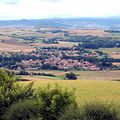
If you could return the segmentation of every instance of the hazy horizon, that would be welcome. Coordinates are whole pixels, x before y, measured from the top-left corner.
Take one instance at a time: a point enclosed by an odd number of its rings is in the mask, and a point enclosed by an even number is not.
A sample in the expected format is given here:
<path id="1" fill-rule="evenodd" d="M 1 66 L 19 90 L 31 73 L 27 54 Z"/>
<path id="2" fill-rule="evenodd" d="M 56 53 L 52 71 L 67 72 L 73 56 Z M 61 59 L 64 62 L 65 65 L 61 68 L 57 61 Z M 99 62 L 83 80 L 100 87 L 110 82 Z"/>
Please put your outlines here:
<path id="1" fill-rule="evenodd" d="M 120 8 L 120 1 L 112 0 L 0 0 L 0 20 L 10 20 L 29 19 L 40 19 L 59 18 L 81 18 L 85 17 L 90 18 L 94 17 L 95 18 L 117 17 L 120 17 L 120 12 L 119 14 Z"/>

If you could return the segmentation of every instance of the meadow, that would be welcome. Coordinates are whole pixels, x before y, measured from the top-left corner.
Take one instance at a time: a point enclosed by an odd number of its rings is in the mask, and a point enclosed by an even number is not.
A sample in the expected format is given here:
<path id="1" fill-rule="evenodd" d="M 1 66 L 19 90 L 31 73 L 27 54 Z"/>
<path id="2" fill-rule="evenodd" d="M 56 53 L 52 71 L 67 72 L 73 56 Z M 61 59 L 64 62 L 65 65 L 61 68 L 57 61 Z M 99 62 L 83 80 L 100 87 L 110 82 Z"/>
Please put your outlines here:
<path id="1" fill-rule="evenodd" d="M 39 70 L 35 71 L 28 71 L 31 72 L 35 72 L 46 73 L 55 75 L 56 77 L 40 76 L 23 76 L 21 77 L 27 79 L 31 80 L 35 80 L 33 79 L 38 80 L 40 79 L 45 80 L 57 80 L 55 79 L 60 80 L 64 80 L 65 74 L 70 72 L 74 72 L 77 76 L 79 80 L 120 80 L 120 70 L 109 71 L 105 70 L 107 71 L 70 71 L 66 72 L 61 70 L 62 71 L 58 70 Z"/>
<path id="2" fill-rule="evenodd" d="M 83 104 L 87 102 L 92 102 L 96 101 L 105 102 L 113 102 L 117 104 L 120 104 L 120 72 L 119 70 L 113 71 L 71 71 L 73 72 L 77 75 L 78 79 L 76 80 L 64 80 L 65 74 L 68 73 L 64 71 L 46 70 L 42 70 L 38 71 L 35 72 L 37 72 L 54 74 L 57 77 L 39 76 L 23 76 L 21 77 L 29 80 L 31 81 L 23 81 L 19 83 L 22 84 L 27 84 L 32 81 L 33 83 L 34 81 L 34 87 L 44 87 L 48 85 L 49 83 L 52 87 L 56 84 L 58 84 L 64 88 L 67 88 L 71 90 L 74 89 L 75 91 L 76 99 L 78 104 Z"/>
<path id="3" fill-rule="evenodd" d="M 72 71 L 77 75 L 78 79 L 79 80 L 64 80 L 64 77 L 66 73 L 65 71 L 40 70 L 42 71 L 35 71 L 37 72 L 54 74 L 57 77 L 39 76 L 22 76 L 22 78 L 28 79 L 31 81 L 23 81 L 19 83 L 22 84 L 27 84 L 32 81 L 34 81 L 34 87 L 39 87 L 39 86 L 43 87 L 48 85 L 46 84 L 51 84 L 49 85 L 53 86 L 56 84 L 58 84 L 64 88 L 73 89 L 75 89 L 76 101 L 77 99 L 78 104 L 83 104 L 86 102 L 98 101 L 107 102 L 114 102 L 118 104 L 120 104 L 120 71 Z M 79 43 L 69 42 L 59 42 L 59 44 L 46 44 L 41 42 L 41 36 L 46 38 L 53 37 L 59 37 L 62 35 L 60 34 L 56 34 L 50 33 L 42 34 L 38 32 L 36 32 L 36 29 L 28 29 L 10 28 L 8 29 L 6 28 L 2 29 L 0 29 L 0 35 L 1 33 L 0 41 L 1 39 L 0 48 L 0 52 L 9 51 L 14 52 L 25 51 L 30 51 L 34 50 L 34 47 L 48 47 L 52 46 L 61 47 L 73 47 L 71 46 L 76 45 Z M 116 34 L 116 35 L 104 32 L 104 30 L 70 30 L 71 33 L 81 35 L 98 35 L 104 37 L 111 36 L 116 38 L 116 37 L 120 38 L 119 34 Z M 120 48 L 101 48 L 103 49 L 99 49 L 99 50 L 109 54 L 111 57 L 116 58 L 120 58 L 120 54 L 116 53 L 120 51 Z M 37 38 L 35 42 L 30 44 L 25 43 L 27 40 L 18 37 L 26 37 L 28 36 L 37 36 Z M 11 40 L 12 38 L 12 42 L 11 44 Z M 29 39 L 28 43 L 30 42 Z"/>
<path id="4" fill-rule="evenodd" d="M 44 80 L 38 79 L 40 80 L 35 80 L 34 82 L 34 86 L 35 88 L 40 87 L 44 87 L 48 85 L 48 83 L 52 87 L 56 84 L 57 84 L 63 87 L 64 88 L 66 88 L 70 90 L 74 89 L 75 91 L 76 100 L 78 104 L 83 104 L 87 102 L 92 102 L 97 101 L 110 103 L 113 102 L 116 104 L 120 104 L 120 81 L 116 81 L 100 80 Z M 27 81 L 23 81 L 25 82 L 20 82 L 20 84 L 26 84 L 30 83 Z"/>

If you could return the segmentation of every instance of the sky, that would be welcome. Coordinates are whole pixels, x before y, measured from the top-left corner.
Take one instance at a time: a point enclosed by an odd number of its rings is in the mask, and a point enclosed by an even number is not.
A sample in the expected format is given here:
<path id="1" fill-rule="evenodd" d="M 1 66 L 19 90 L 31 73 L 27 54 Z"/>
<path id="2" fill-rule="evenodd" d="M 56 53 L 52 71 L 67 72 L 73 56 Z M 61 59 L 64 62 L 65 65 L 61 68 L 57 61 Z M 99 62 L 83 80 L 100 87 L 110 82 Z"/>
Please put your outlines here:
<path id="1" fill-rule="evenodd" d="M 120 16 L 120 0 L 0 0 L 0 20 L 15 19 L 34 19 L 53 18 L 61 18 L 78 17 L 107 17 L 116 16 Z"/>

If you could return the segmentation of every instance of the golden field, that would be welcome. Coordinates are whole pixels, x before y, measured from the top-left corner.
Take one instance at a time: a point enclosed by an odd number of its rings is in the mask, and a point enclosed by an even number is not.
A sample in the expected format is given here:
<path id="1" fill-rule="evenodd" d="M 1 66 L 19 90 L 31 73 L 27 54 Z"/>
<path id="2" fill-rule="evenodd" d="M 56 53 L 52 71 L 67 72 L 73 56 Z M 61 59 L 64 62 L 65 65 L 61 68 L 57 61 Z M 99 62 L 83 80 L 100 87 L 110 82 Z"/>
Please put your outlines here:
<path id="1" fill-rule="evenodd" d="M 116 81 L 100 80 L 46 80 L 38 79 L 40 80 L 35 80 L 34 83 L 34 87 L 36 88 L 40 87 L 44 87 L 48 85 L 46 84 L 50 84 L 52 88 L 55 84 L 58 84 L 64 88 L 68 88 L 69 90 L 74 89 L 75 89 L 75 93 L 77 102 L 79 104 L 83 104 L 87 102 L 101 101 L 102 102 L 113 102 L 117 104 L 120 104 L 120 81 Z M 30 82 L 26 81 L 24 82 L 20 82 L 20 84 L 27 84 Z"/>

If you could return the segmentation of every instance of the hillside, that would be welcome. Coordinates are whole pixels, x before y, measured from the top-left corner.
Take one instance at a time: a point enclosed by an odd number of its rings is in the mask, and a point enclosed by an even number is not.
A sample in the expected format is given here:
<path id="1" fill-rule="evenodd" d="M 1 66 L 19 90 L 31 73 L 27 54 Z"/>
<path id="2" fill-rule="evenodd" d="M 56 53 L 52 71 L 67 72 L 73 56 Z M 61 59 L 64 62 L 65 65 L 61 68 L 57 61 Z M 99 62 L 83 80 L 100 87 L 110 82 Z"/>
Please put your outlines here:
<path id="1" fill-rule="evenodd" d="M 98 28 L 101 29 L 99 28 L 106 29 L 112 29 L 119 30 L 120 22 L 120 18 L 72 18 L 66 19 L 54 18 L 52 19 L 43 19 L 29 20 L 25 19 L 17 20 L 0 20 L 0 27 L 30 27 L 43 26 L 41 27 L 46 26 L 56 27 L 71 28 L 88 29 L 94 29 Z"/>

